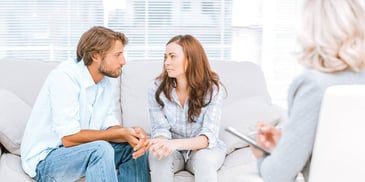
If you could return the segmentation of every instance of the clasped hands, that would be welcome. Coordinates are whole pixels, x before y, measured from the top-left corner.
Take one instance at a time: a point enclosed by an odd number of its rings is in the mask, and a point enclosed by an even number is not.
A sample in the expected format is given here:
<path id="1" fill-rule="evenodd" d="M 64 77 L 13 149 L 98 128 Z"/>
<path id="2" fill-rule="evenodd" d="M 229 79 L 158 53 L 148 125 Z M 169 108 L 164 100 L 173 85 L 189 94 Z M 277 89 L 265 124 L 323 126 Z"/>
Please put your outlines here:
<path id="1" fill-rule="evenodd" d="M 176 141 L 170 140 L 164 137 L 158 137 L 152 140 L 151 141 L 150 150 L 149 148 L 150 154 L 151 154 L 157 157 L 158 157 L 159 160 L 168 156 L 174 152 L 178 149 L 178 146 Z"/>
<path id="2" fill-rule="evenodd" d="M 168 138 L 163 137 L 159 137 L 155 139 L 151 140 L 148 139 L 146 134 L 144 130 L 142 128 L 136 127 L 131 127 L 133 128 L 128 128 L 129 135 L 130 135 L 129 139 L 127 139 L 128 143 L 132 146 L 134 151 L 132 155 L 133 155 L 134 160 L 141 156 L 149 149 L 149 150 L 153 156 L 154 155 L 161 159 L 171 154 L 175 151 L 177 150 L 177 144 L 171 140 L 166 139 Z"/>
<path id="3" fill-rule="evenodd" d="M 127 140 L 130 145 L 132 146 L 134 151 L 132 155 L 134 159 L 136 159 L 144 154 L 148 149 L 150 145 L 150 142 L 148 138 L 147 137 L 146 133 L 142 128 L 138 127 L 131 127 L 133 128 L 128 128 L 129 136 L 130 136 Z"/>

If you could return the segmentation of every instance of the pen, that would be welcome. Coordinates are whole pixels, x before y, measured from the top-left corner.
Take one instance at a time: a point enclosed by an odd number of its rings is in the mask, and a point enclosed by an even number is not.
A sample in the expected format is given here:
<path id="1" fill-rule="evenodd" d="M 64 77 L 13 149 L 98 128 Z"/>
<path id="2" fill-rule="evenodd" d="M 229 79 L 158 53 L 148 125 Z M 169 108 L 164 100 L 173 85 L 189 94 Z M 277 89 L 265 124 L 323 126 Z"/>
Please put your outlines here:
<path id="1" fill-rule="evenodd" d="M 248 135 L 251 136 L 257 135 L 259 132 L 257 131 L 251 131 L 253 132 L 249 132 Z"/>
<path id="2" fill-rule="evenodd" d="M 249 136 L 253 136 L 258 134 L 262 132 L 258 132 L 256 129 L 256 131 L 252 131 L 248 133 Z M 283 128 L 280 126 L 276 127 L 274 127 L 281 130 Z"/>

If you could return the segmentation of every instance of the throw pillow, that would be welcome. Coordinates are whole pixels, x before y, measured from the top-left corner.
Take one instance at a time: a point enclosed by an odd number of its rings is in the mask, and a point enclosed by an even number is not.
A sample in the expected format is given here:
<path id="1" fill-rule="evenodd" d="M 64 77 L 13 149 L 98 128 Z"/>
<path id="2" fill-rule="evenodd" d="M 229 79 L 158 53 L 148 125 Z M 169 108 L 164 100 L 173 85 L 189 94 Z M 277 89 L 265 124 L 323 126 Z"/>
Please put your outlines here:
<path id="1" fill-rule="evenodd" d="M 251 97 L 249 98 L 245 98 L 223 105 L 222 113 L 222 117 L 220 131 L 220 137 L 225 143 L 227 147 L 227 154 L 228 154 L 239 148 L 247 147 L 248 145 L 247 143 L 224 130 L 226 127 L 231 126 L 241 132 L 246 133 L 250 132 L 255 130 L 256 123 L 259 121 L 268 122 L 278 122 L 281 116 L 279 109 L 275 106 L 270 103 L 262 97 Z"/>
<path id="2" fill-rule="evenodd" d="M 0 141 L 3 146 L 11 153 L 15 154 L 20 155 L 20 146 L 22 138 L 26 123 L 31 112 L 31 107 L 13 93 L 9 91 L 4 89 L 0 89 L 0 113 L 1 111 L 0 118 Z"/>

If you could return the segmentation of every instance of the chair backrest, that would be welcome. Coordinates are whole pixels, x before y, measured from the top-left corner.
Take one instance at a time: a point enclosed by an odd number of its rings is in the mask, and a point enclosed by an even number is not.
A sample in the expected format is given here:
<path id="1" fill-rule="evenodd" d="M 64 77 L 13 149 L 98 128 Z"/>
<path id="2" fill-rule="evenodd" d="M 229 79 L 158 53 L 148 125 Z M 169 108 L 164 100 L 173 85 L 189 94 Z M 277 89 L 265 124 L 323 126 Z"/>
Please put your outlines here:
<path id="1" fill-rule="evenodd" d="M 365 181 L 364 172 L 365 174 L 365 85 L 340 85 L 330 87 L 326 90 L 323 99 L 314 147 L 312 157 L 309 176 L 309 182 L 325 182 L 323 181 L 337 182 L 352 181 L 350 182 Z"/>

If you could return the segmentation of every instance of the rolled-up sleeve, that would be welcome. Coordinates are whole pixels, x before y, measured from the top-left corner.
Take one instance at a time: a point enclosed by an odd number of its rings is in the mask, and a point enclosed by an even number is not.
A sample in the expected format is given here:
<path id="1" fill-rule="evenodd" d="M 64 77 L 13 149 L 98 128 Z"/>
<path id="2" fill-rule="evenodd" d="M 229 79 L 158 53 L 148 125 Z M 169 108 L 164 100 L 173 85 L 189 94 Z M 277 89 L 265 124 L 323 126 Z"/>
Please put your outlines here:
<path id="1" fill-rule="evenodd" d="M 218 143 L 219 127 L 220 129 L 222 110 L 222 106 L 223 94 L 224 92 L 219 89 L 219 91 L 216 87 L 213 93 L 211 103 L 209 104 L 204 112 L 204 117 L 203 126 L 199 134 L 199 135 L 203 135 L 207 137 L 209 143 L 208 148 L 215 148 Z"/>
<path id="2" fill-rule="evenodd" d="M 116 126 L 121 124 L 120 123 L 117 118 L 116 119 L 115 112 L 112 110 L 114 109 L 109 109 L 109 112 L 107 114 L 103 123 L 103 126 L 100 128 L 104 130 L 112 126 Z M 112 108 L 111 106 L 110 108 Z"/>
<path id="3" fill-rule="evenodd" d="M 151 132 L 152 138 L 154 138 L 158 136 L 163 136 L 169 139 L 171 139 L 172 138 L 170 130 L 170 125 L 167 120 L 163 112 L 162 108 L 157 102 L 155 98 L 155 93 L 157 89 L 158 83 L 154 81 L 151 85 L 148 91 L 148 93 L 149 115 L 151 124 Z"/>

